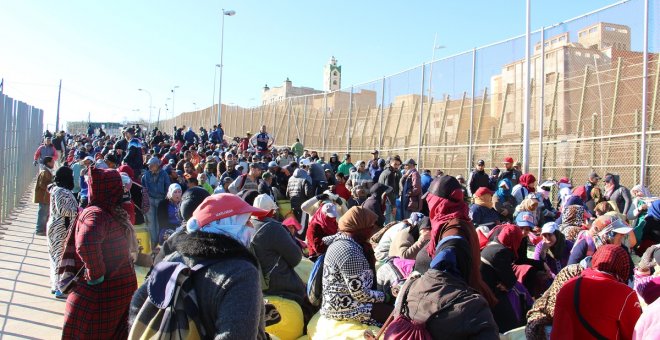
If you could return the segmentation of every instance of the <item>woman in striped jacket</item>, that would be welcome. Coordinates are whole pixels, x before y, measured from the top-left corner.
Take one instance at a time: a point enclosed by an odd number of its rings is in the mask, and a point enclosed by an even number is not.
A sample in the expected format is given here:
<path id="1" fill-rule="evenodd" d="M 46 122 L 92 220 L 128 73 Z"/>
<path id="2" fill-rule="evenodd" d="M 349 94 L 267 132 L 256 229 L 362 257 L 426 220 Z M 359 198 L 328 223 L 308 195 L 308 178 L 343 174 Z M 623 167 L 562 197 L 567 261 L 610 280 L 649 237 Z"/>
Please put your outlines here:
<path id="1" fill-rule="evenodd" d="M 47 225 L 48 246 L 50 259 L 50 270 L 51 292 L 58 298 L 67 298 L 56 289 L 59 278 L 57 271 L 64 247 L 64 243 L 69 227 L 74 220 L 78 212 L 78 204 L 71 190 L 74 188 L 74 183 L 73 170 L 68 167 L 60 167 L 55 174 L 54 183 L 50 185 L 49 192 L 51 196 L 50 203 L 50 216 Z"/>

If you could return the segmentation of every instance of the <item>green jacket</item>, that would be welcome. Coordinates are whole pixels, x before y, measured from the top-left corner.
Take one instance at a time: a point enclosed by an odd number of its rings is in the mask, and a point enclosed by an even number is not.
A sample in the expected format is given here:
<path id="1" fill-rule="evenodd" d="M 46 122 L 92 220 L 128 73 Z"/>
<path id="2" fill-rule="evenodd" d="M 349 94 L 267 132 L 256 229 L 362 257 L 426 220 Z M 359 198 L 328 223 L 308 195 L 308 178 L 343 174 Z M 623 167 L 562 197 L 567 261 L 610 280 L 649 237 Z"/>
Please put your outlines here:
<path id="1" fill-rule="evenodd" d="M 340 172 L 344 174 L 345 176 L 349 176 L 350 174 L 350 170 L 353 166 L 353 164 L 352 163 L 348 163 L 345 161 L 344 161 L 339 165 L 338 170 L 338 172 Z"/>
<path id="2" fill-rule="evenodd" d="M 301 142 L 295 142 L 291 147 L 293 153 L 295 154 L 296 158 L 298 158 L 302 156 L 303 155 L 304 147 Z"/>

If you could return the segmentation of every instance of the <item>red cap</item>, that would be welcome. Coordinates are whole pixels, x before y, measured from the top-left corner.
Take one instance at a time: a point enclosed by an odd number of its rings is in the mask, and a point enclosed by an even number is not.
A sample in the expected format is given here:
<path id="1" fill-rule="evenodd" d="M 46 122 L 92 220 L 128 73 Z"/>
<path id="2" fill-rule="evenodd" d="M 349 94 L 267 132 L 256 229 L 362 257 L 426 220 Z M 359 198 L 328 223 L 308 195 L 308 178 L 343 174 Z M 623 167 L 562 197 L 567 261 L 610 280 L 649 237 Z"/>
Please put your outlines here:
<path id="1" fill-rule="evenodd" d="M 514 161 L 512 157 L 507 157 L 504 159 L 504 163 L 513 163 Z"/>
<path id="2" fill-rule="evenodd" d="M 489 194 L 492 195 L 493 193 L 493 191 L 492 191 L 486 187 L 480 187 L 474 194 L 475 197 L 479 197 L 485 194 Z"/>
<path id="3" fill-rule="evenodd" d="M 212 222 L 237 215 L 250 214 L 259 218 L 267 216 L 270 212 L 250 205 L 234 194 L 220 193 L 222 194 L 215 194 L 208 197 L 201 203 L 193 213 L 193 218 L 195 218 L 199 226 L 204 226 Z"/>
<path id="4" fill-rule="evenodd" d="M 568 177 L 564 177 L 560 179 L 559 182 L 559 183 L 570 184 L 570 181 Z"/>

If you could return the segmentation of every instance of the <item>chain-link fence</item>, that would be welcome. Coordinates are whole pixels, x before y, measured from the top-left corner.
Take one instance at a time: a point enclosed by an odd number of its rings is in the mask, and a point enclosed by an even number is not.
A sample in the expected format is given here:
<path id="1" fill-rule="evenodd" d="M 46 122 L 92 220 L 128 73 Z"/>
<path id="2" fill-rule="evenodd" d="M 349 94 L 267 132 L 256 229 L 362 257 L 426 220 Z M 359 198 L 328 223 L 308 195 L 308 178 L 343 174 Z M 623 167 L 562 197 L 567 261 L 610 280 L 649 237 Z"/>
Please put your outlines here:
<path id="1" fill-rule="evenodd" d="M 0 221 L 4 222 L 11 212 L 18 204 L 23 194 L 29 189 L 35 178 L 38 168 L 31 165 L 36 146 L 40 144 L 43 128 L 43 111 L 27 104 L 4 95 L 0 92 L 0 157 L 1 161 L 0 166 Z"/>
<path id="2" fill-rule="evenodd" d="M 355 160 L 367 158 L 373 149 L 380 149 L 382 155 L 398 154 L 403 158 L 416 158 L 422 168 L 443 170 L 452 175 L 467 174 L 477 160 L 484 159 L 489 167 L 501 166 L 504 158 L 522 159 L 526 76 L 525 36 L 515 38 L 435 61 L 375 81 L 328 93 L 288 98 L 259 107 L 247 108 L 223 106 L 222 120 L 227 136 L 244 136 L 246 131 L 255 131 L 264 123 L 279 145 L 291 145 L 298 137 L 307 148 L 317 150 L 323 154 L 350 152 Z M 631 186 L 640 182 L 641 145 L 644 111 L 646 116 L 647 183 L 655 193 L 660 193 L 660 148 L 660 123 L 656 117 L 660 112 L 660 66 L 658 56 L 660 0 L 648 0 L 648 28 L 644 27 L 645 0 L 628 0 L 532 33 L 530 51 L 530 128 L 529 171 L 543 178 L 571 177 L 577 184 L 585 181 L 591 171 L 619 173 L 624 185 Z M 201 111 L 185 113 L 160 125 L 169 130 L 174 125 L 211 126 L 217 121 L 214 107 Z M 647 90 L 643 95 L 645 33 L 648 33 Z M 647 104 L 645 109 L 641 106 L 645 95 Z"/>

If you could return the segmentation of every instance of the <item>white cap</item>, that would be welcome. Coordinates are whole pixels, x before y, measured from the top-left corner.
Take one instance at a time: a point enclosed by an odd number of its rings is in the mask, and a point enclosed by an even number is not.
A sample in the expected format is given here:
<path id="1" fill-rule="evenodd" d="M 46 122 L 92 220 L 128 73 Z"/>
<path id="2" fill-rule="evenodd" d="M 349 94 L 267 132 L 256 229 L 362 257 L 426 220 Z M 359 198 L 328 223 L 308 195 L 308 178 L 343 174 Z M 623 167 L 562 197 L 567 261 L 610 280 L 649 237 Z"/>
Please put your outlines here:
<path id="1" fill-rule="evenodd" d="M 266 194 L 259 194 L 254 200 L 253 205 L 254 207 L 269 211 L 278 209 L 277 205 L 272 198 L 272 197 Z"/>
<path id="2" fill-rule="evenodd" d="M 325 203 L 321 208 L 323 213 L 327 215 L 328 217 L 335 218 L 337 217 L 337 211 L 336 206 L 332 203 Z"/>
<path id="3" fill-rule="evenodd" d="M 303 166 L 309 166 L 311 163 L 308 159 L 304 158 L 300 161 L 300 165 Z"/>
<path id="4" fill-rule="evenodd" d="M 541 231 L 541 234 L 554 234 L 554 233 L 557 229 L 557 224 L 554 222 L 548 222 L 544 224 Z"/>
<path id="5" fill-rule="evenodd" d="M 600 236 L 604 235 L 610 232 L 614 232 L 620 234 L 625 234 L 623 235 L 630 233 L 633 229 L 633 228 L 629 226 L 624 222 L 618 218 L 613 220 L 611 224 L 602 229 L 599 233 Z"/>

